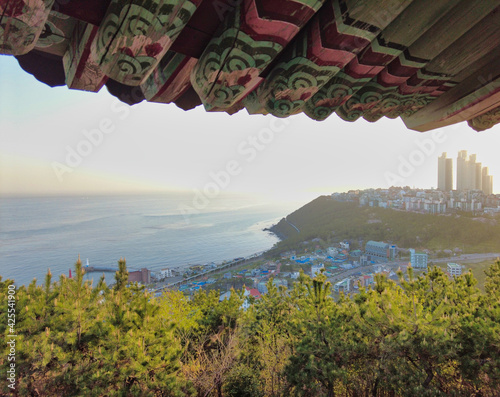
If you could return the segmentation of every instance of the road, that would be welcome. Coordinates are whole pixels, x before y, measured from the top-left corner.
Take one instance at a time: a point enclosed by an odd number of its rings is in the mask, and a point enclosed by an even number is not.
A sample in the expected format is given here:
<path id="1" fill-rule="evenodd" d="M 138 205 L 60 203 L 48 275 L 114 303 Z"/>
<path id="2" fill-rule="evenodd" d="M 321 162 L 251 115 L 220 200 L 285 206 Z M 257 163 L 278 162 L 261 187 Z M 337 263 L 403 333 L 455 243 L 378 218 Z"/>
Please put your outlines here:
<path id="1" fill-rule="evenodd" d="M 216 268 L 185 278 L 182 276 L 177 277 L 174 279 L 171 278 L 167 283 L 157 284 L 156 288 L 152 289 L 152 292 L 160 292 L 161 290 L 179 287 L 184 284 L 187 284 L 193 281 L 199 280 L 211 274 L 227 271 L 228 269 L 233 270 L 246 266 L 250 265 L 254 262 L 263 259 L 264 252 L 260 252 L 249 256 L 245 258 L 239 258 L 222 265 L 220 265 Z"/>
<path id="2" fill-rule="evenodd" d="M 295 225 L 290 222 L 285 218 L 285 221 L 291 226 L 299 233 L 300 233 L 300 231 Z"/>
<path id="3" fill-rule="evenodd" d="M 485 253 L 481 254 L 467 254 L 459 255 L 451 257 L 435 259 L 428 260 L 430 262 L 438 263 L 443 262 L 466 262 L 473 263 L 480 262 L 488 260 L 492 260 L 493 261 L 500 258 L 500 253 Z"/>
<path id="4" fill-rule="evenodd" d="M 458 262 L 475 263 L 489 260 L 493 261 L 500 257 L 500 253 L 486 253 L 482 254 L 464 254 L 446 258 L 430 259 L 429 262 L 438 263 Z M 369 265 L 346 270 L 332 276 L 327 279 L 333 284 L 346 278 L 351 276 L 356 273 L 362 273 L 373 272 L 373 265 Z M 380 263 L 383 267 L 388 267 L 393 270 L 397 269 L 402 265 L 407 265 L 409 261 L 404 261 Z"/>

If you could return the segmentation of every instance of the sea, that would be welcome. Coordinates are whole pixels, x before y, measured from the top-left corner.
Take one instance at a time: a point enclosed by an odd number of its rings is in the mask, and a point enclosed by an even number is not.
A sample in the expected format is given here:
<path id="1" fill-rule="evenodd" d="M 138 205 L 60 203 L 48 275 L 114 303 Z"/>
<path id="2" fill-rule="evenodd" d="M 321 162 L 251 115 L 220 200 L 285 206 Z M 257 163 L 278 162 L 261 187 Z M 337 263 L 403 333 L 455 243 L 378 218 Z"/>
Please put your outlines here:
<path id="1" fill-rule="evenodd" d="M 280 240 L 274 235 L 262 229 L 272 226 L 295 208 L 259 201 L 249 196 L 233 195 L 221 196 L 209 200 L 191 193 L 169 193 L 140 195 L 38 197 L 0 198 L 0 276 L 14 280 L 16 285 L 26 285 L 36 279 L 37 284 L 42 284 L 49 268 L 54 281 L 64 274 L 68 276 L 79 255 L 84 266 L 88 262 L 91 266 L 106 267 L 117 267 L 119 258 L 125 258 L 128 270 L 137 270 L 145 267 L 154 272 L 166 268 L 186 268 L 191 265 L 225 261 L 266 251 Z M 106 273 L 106 282 L 111 283 L 114 277 L 113 273 Z M 99 277 L 93 273 L 95 282 Z"/>

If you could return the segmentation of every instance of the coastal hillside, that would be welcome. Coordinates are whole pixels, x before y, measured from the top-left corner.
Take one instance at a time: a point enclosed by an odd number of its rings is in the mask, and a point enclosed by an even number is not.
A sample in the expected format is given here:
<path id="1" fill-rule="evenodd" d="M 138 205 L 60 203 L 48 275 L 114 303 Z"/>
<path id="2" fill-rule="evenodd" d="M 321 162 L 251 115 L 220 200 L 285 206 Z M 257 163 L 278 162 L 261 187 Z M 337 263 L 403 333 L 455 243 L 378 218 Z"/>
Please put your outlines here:
<path id="1" fill-rule="evenodd" d="M 441 215 L 424 214 L 372 207 L 359 207 L 356 203 L 335 201 L 328 196 L 321 196 L 284 218 L 277 224 L 269 229 L 283 240 L 276 245 L 270 253 L 275 254 L 294 248 L 302 242 L 318 238 L 326 243 L 337 242 L 346 239 L 357 245 L 359 241 L 377 240 L 389 242 L 405 248 L 424 248 L 434 250 L 451 250 L 458 248 L 468 253 L 479 252 L 497 252 L 500 247 L 500 223 L 498 218 L 488 217 L 475 217 L 469 213 L 464 213 Z"/>

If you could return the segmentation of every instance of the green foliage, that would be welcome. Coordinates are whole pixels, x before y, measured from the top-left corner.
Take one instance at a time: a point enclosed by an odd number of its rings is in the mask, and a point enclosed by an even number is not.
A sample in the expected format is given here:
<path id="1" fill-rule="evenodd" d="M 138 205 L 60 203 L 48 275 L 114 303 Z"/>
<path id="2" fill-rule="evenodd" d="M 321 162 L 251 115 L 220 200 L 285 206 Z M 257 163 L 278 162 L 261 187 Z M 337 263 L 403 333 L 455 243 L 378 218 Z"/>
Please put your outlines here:
<path id="1" fill-rule="evenodd" d="M 258 397 L 262 395 L 259 390 L 259 381 L 254 371 L 243 365 L 238 365 L 232 369 L 229 373 L 223 388 L 224 395 L 228 397 Z"/>
<path id="2" fill-rule="evenodd" d="M 485 290 L 488 295 L 499 297 L 500 295 L 500 261 L 496 261 L 489 269 L 485 271 L 486 277 L 485 286 Z"/>
<path id="3" fill-rule="evenodd" d="M 500 262 L 493 264 L 487 272 L 486 293 L 480 291 L 471 272 L 451 280 L 439 267 L 417 276 L 410 269 L 407 274 L 399 273 L 399 285 L 380 274 L 373 289 L 362 288 L 353 297 L 341 295 L 337 301 L 332 298 L 330 284 L 322 273 L 313 279 L 302 274 L 291 289 L 277 288 L 269 280 L 267 293 L 246 311 L 242 309 L 243 291 L 233 291 L 230 298 L 219 303 L 218 291 L 200 292 L 188 299 L 179 292 L 169 292 L 159 299 L 153 299 L 141 286 L 129 283 L 124 259 L 120 261 L 115 286 L 109 289 L 102 278 L 96 287 L 84 280 L 81 262 L 76 262 L 74 279 L 63 277 L 55 283 L 48 272 L 44 287 L 34 283 L 16 290 L 16 386 L 19 395 L 48 396 L 274 396 L 446 396 L 497 395 L 500 382 Z M 6 304 L 0 308 L 0 332 L 8 338 Z M 0 279 L 0 299 L 5 303 L 11 281 Z M 4 345 L 0 362 L 1 371 L 6 371 L 8 347 Z"/>
<path id="4" fill-rule="evenodd" d="M 475 287 L 475 281 L 470 273 L 451 281 L 440 269 L 436 268 L 416 279 L 411 271 L 406 275 L 400 274 L 401 287 L 377 274 L 377 284 L 373 290 L 362 289 L 352 300 L 343 298 L 334 304 L 326 296 L 327 285 L 322 285 L 321 278 L 307 282 L 307 294 L 297 314 L 299 321 L 296 330 L 301 336 L 287 368 L 288 377 L 297 388 L 296 393 L 302 395 L 321 395 L 332 396 L 338 393 L 353 395 L 396 395 L 400 396 L 473 395 L 480 392 L 492 396 L 498 381 L 499 359 L 497 345 L 499 339 L 498 310 L 498 299 L 493 303 Z"/>
<path id="5" fill-rule="evenodd" d="M 75 276 L 72 280 L 62 276 L 58 282 L 52 282 L 50 272 L 47 276 L 45 286 L 37 286 L 34 282 L 26 288 L 22 287 L 17 290 L 17 306 L 16 329 L 18 336 L 16 348 L 17 389 L 22 393 L 45 396 L 118 395 L 137 396 L 160 395 L 164 396 L 179 394 L 180 386 L 176 376 L 180 368 L 180 349 L 173 336 L 172 324 L 161 320 L 157 314 L 159 307 L 137 284 L 126 288 L 127 276 L 124 260 L 120 262 L 120 269 L 116 277 L 117 282 L 114 290 L 109 290 L 102 279 L 94 289 L 89 281 L 84 281 L 82 266 L 79 259 L 75 265 Z M 3 358 L 1 363 L 3 370 L 8 363 Z M 6 283 L 2 283 L 2 292 Z"/>

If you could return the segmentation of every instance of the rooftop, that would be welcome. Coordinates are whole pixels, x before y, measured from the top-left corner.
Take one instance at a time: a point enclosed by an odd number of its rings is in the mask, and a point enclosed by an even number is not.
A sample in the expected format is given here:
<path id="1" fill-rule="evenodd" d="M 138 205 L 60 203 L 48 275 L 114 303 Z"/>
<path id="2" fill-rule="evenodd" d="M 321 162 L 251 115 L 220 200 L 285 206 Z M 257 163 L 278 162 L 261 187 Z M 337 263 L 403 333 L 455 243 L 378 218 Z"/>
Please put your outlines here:
<path id="1" fill-rule="evenodd" d="M 389 244 L 384 242 L 370 241 L 369 241 L 365 244 L 368 245 L 369 245 L 382 248 L 386 248 Z"/>

